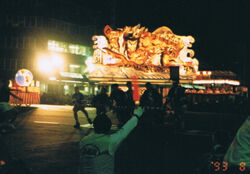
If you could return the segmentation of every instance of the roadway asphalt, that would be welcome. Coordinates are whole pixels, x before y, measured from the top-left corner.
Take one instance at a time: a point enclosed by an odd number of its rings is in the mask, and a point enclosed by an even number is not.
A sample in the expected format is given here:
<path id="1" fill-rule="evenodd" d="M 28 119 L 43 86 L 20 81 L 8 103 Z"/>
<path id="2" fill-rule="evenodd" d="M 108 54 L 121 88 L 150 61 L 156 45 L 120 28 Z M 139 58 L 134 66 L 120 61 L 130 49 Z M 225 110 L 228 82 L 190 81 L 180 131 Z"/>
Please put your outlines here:
<path id="1" fill-rule="evenodd" d="M 241 116 L 230 114 L 206 113 L 187 112 L 185 116 L 186 131 L 177 130 L 173 124 L 166 123 L 162 126 L 155 129 L 146 129 L 148 130 L 136 129 L 122 144 L 116 154 L 116 171 L 118 174 L 135 173 L 139 174 L 166 173 L 180 174 L 193 173 L 199 171 L 202 165 L 206 165 L 206 158 L 202 158 L 211 151 L 214 141 L 214 132 L 217 130 L 224 132 L 225 141 L 231 141 L 235 132 L 239 127 L 241 123 Z M 52 173 L 65 174 L 73 174 L 77 173 L 79 162 L 79 149 L 78 144 L 81 138 L 93 133 L 93 127 L 87 123 L 86 119 L 81 112 L 79 115 L 81 127 L 80 130 L 73 128 L 74 122 L 72 110 L 72 106 L 35 105 L 28 108 L 24 108 L 15 123 L 17 128 L 14 132 L 2 135 L 2 139 L 7 146 L 5 152 L 5 156 L 9 155 L 12 158 L 22 159 L 22 165 L 35 174 L 48 174 Z M 86 108 L 92 120 L 95 118 L 95 108 Z M 113 116 L 112 121 L 113 123 L 112 130 L 117 131 L 116 120 Z M 150 136 L 141 137 L 139 136 L 148 132 Z M 8 161 L 8 156 L 5 160 Z"/>

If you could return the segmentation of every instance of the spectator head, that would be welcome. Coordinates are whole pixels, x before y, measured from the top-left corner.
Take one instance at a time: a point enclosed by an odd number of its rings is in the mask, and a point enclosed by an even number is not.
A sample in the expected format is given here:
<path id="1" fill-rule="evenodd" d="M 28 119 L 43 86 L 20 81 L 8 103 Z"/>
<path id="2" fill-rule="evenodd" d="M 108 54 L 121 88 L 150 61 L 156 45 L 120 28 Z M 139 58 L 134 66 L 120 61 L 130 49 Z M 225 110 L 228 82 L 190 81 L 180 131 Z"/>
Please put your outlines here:
<path id="1" fill-rule="evenodd" d="M 79 93 L 79 87 L 77 85 L 75 88 L 75 93 Z"/>
<path id="2" fill-rule="evenodd" d="M 145 85 L 147 90 L 149 90 L 153 89 L 152 84 L 149 82 L 147 82 L 146 85 Z"/>
<path id="3" fill-rule="evenodd" d="M 109 117 L 108 117 L 104 114 L 100 115 L 97 115 L 93 122 L 93 126 L 94 126 L 95 133 L 101 133 L 106 134 L 110 131 L 112 124 L 112 123 Z"/>
<path id="4" fill-rule="evenodd" d="M 178 80 L 174 80 L 173 82 L 173 86 L 178 86 L 179 82 Z"/>
<path id="5" fill-rule="evenodd" d="M 107 89 L 104 87 L 101 88 L 101 93 L 104 94 L 106 94 L 107 93 Z"/>
<path id="6" fill-rule="evenodd" d="M 111 90 L 115 90 L 118 89 L 119 85 L 117 84 L 112 84 L 111 86 Z"/>
<path id="7" fill-rule="evenodd" d="M 129 89 L 132 88 L 132 84 L 129 80 L 126 84 L 126 85 Z"/>

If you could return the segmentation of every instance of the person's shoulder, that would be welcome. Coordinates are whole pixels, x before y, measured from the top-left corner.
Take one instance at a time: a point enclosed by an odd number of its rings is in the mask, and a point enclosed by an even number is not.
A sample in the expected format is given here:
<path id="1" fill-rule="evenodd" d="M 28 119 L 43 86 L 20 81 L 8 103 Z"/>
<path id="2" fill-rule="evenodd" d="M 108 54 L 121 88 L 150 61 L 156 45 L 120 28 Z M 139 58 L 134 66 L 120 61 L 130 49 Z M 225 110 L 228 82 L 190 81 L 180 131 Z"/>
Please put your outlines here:
<path id="1" fill-rule="evenodd" d="M 117 94 L 124 95 L 125 93 L 123 90 L 119 89 L 118 91 L 117 89 Z"/>

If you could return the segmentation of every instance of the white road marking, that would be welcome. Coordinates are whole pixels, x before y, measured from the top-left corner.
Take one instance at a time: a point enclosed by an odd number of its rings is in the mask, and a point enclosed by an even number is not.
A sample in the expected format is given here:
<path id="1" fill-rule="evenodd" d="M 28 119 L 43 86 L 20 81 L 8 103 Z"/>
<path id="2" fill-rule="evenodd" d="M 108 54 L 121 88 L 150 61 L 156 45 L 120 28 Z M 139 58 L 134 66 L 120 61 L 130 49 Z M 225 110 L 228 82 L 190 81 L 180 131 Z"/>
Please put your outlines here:
<path id="1" fill-rule="evenodd" d="M 81 125 L 80 126 L 80 127 L 89 128 L 93 128 L 93 125 L 91 124 L 83 124 Z"/>
<path id="2" fill-rule="evenodd" d="M 93 125 L 91 124 L 83 124 L 81 125 L 80 126 L 80 127 L 89 128 L 93 128 Z M 114 130 L 118 130 L 118 129 L 117 125 L 112 125 L 111 129 Z"/>
<path id="3" fill-rule="evenodd" d="M 33 107 L 37 107 L 44 110 L 57 110 L 61 111 L 59 110 L 63 111 L 67 110 L 72 111 L 73 107 L 72 105 L 47 105 L 39 104 L 30 105 Z M 95 108 L 93 107 L 86 107 L 84 108 L 88 111 L 95 111 Z"/>
<path id="4" fill-rule="evenodd" d="M 57 122 L 51 122 L 39 121 L 33 121 L 36 123 L 49 124 L 60 124 Z"/>

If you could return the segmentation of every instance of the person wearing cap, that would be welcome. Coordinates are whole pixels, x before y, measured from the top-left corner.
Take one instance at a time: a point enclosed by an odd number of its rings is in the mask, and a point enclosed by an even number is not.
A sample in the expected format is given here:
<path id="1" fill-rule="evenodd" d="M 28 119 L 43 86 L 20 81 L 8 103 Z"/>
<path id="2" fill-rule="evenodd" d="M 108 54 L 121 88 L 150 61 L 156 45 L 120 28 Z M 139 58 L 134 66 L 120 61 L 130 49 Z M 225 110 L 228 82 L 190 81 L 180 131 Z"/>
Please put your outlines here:
<path id="1" fill-rule="evenodd" d="M 139 120 L 141 117 L 144 111 L 141 107 L 134 110 L 133 115 L 116 133 L 110 134 L 111 126 L 112 124 L 110 118 L 106 115 L 100 115 L 95 118 L 93 122 L 94 129 L 95 133 L 89 136 L 82 138 L 80 142 L 80 163 L 79 174 L 114 174 L 114 169 L 115 153 L 118 147 L 121 143 L 130 133 L 137 125 Z"/>

